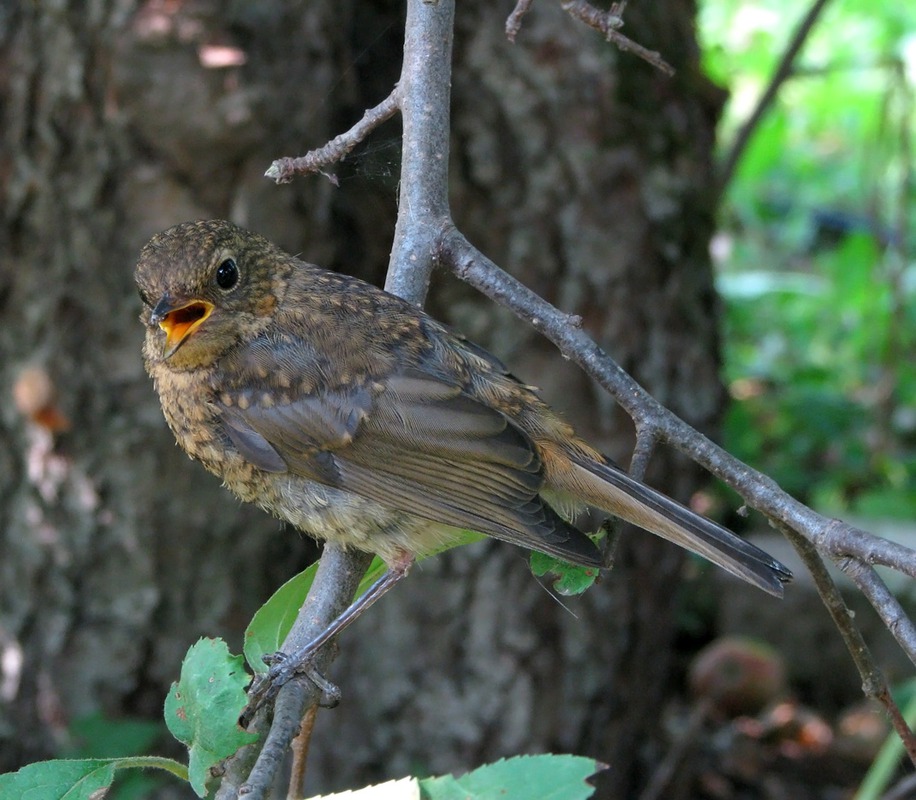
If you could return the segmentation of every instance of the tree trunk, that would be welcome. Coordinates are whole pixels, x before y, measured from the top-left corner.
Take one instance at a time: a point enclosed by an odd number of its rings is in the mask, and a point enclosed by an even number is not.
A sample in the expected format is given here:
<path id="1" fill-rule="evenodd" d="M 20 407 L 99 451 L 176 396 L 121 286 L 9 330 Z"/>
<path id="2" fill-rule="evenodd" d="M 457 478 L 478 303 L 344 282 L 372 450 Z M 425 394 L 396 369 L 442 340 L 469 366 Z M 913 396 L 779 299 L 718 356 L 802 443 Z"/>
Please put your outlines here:
<path id="1" fill-rule="evenodd" d="M 224 635 L 238 651 L 241 630 L 253 609 L 313 553 L 308 540 L 235 501 L 174 446 L 142 368 L 132 271 L 135 255 L 150 233 L 184 219 L 224 215 L 319 263 L 380 281 L 394 226 L 398 127 L 390 123 L 339 169 L 340 189 L 316 176 L 279 189 L 260 176 L 272 158 L 319 145 L 385 96 L 398 77 L 401 4 L 314 1 L 295 4 L 11 4 L 0 9 L 0 176 L 4 221 L 0 243 L 0 375 L 7 390 L 28 391 L 20 370 L 36 365 L 56 386 L 55 408 L 71 422 L 70 430 L 51 432 L 48 415 L 25 416 L 6 402 L 0 420 L 0 649 L 23 655 L 22 671 L 6 666 L 1 682 L 0 770 L 55 752 L 78 717 L 95 712 L 156 716 L 185 649 L 200 635 Z M 709 427 L 719 407 L 715 303 L 706 246 L 712 226 L 711 146 L 719 99 L 698 71 L 690 0 L 638 4 L 627 10 L 627 32 L 679 69 L 673 80 L 615 49 L 547 3 L 534 5 L 514 46 L 503 38 L 505 9 L 481 0 L 459 4 L 455 60 L 452 200 L 457 223 L 488 255 L 564 310 L 581 315 L 588 330 L 663 401 L 698 426 Z M 344 690 L 344 705 L 320 716 L 313 746 L 311 789 L 337 789 L 400 774 L 463 770 L 504 755 L 549 750 L 590 754 L 610 764 L 605 796 L 632 797 L 657 757 L 663 704 L 672 693 L 673 592 L 684 558 L 674 547 L 627 530 L 614 571 L 583 598 L 558 602 L 531 577 L 521 551 L 492 541 L 426 562 L 344 637 L 332 677 Z M 625 459 L 633 430 L 606 398 L 539 337 L 450 280 L 433 287 L 431 309 L 498 353 L 605 450 Z M 659 452 L 652 479 L 683 499 L 695 485 L 696 471 Z M 238 48 L 242 65 L 207 67 L 216 45 Z"/>

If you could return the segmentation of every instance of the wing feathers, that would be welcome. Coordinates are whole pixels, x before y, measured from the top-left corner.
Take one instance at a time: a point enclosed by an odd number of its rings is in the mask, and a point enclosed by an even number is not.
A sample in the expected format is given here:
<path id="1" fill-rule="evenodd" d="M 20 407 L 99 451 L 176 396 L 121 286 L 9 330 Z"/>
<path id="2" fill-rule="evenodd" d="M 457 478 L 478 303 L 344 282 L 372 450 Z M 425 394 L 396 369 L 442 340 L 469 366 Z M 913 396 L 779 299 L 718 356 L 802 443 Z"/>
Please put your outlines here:
<path id="1" fill-rule="evenodd" d="M 599 565 L 599 551 L 587 536 L 564 522 L 538 495 L 543 483 L 543 466 L 529 437 L 500 413 L 463 393 L 461 387 L 419 374 L 392 376 L 384 386 L 308 394 L 284 405 L 225 406 L 222 413 L 227 434 L 245 458 L 268 472 L 289 471 L 432 521 L 476 531 L 586 565 Z"/>
<path id="2" fill-rule="evenodd" d="M 244 458 L 258 467 L 268 472 L 280 473 L 288 471 L 288 465 L 284 460 L 263 436 L 252 429 L 244 420 L 233 414 L 224 413 L 222 417 L 225 432 Z"/>

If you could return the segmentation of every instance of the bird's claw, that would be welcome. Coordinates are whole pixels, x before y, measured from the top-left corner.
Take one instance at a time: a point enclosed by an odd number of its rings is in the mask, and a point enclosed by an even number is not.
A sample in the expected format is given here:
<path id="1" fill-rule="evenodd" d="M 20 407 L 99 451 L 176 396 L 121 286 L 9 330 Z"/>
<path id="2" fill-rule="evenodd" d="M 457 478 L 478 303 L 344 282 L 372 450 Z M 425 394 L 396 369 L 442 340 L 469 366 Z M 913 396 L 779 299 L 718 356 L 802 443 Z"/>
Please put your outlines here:
<path id="1" fill-rule="evenodd" d="M 263 656 L 262 659 L 269 669 L 266 675 L 267 680 L 278 689 L 288 682 L 304 664 L 298 664 L 289 658 L 287 654 L 278 651 L 272 654 Z"/>
<path id="2" fill-rule="evenodd" d="M 267 674 L 256 676 L 248 692 L 248 701 L 241 713 L 238 722 L 243 729 L 247 729 L 259 709 L 273 699 L 279 690 L 280 686 L 271 683 Z"/>
<path id="3" fill-rule="evenodd" d="M 340 703 L 341 697 L 341 690 L 337 685 L 327 679 L 315 668 L 310 665 L 306 665 L 303 671 L 309 680 L 317 687 L 321 690 L 322 694 L 319 700 L 319 705 L 324 708 L 334 708 Z"/>
<path id="4" fill-rule="evenodd" d="M 341 692 L 338 686 L 330 681 L 314 666 L 310 657 L 298 662 L 288 658 L 284 653 L 275 653 L 273 657 L 273 663 L 267 674 L 267 678 L 272 684 L 277 686 L 277 690 L 295 676 L 302 675 L 312 682 L 322 693 L 319 703 L 322 707 L 332 708 L 339 704 L 341 697 Z"/>
<path id="5" fill-rule="evenodd" d="M 322 707 L 332 708 L 340 704 L 341 692 L 338 686 L 325 678 L 311 662 L 310 658 L 297 662 L 280 651 L 262 657 L 265 664 L 269 666 L 269 671 L 256 677 L 248 693 L 248 703 L 240 715 L 239 724 L 246 728 L 258 710 L 268 704 L 273 702 L 282 687 L 293 678 L 301 675 L 313 683 L 321 692 L 321 697 L 318 702 Z"/>

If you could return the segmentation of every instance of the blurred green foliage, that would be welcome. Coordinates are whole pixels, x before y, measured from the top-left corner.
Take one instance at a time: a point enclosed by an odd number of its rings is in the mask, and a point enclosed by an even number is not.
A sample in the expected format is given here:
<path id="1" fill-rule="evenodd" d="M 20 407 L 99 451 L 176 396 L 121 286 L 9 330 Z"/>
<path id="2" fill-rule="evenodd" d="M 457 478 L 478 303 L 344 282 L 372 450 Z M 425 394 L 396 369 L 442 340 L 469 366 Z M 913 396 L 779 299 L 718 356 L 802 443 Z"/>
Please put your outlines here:
<path id="1" fill-rule="evenodd" d="M 725 312 L 725 368 L 732 399 L 724 428 L 727 448 L 772 476 L 790 492 L 826 511 L 916 518 L 916 159 L 916 3 L 873 4 L 857 0 L 834 0 L 824 11 L 796 61 L 792 73 L 755 132 L 722 199 L 719 231 L 712 245 Z M 720 157 L 725 155 L 741 123 L 750 115 L 805 9 L 785 0 L 707 0 L 700 13 L 706 72 L 732 93 L 720 129 Z"/>

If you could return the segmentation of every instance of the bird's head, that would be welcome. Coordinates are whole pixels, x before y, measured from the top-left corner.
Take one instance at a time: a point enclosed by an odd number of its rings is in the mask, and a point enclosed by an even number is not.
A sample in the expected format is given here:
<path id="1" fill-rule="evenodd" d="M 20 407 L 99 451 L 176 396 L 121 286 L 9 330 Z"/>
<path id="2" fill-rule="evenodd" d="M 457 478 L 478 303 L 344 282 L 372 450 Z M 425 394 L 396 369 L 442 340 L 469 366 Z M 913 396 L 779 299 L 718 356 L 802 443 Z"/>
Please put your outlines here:
<path id="1" fill-rule="evenodd" d="M 191 369 L 212 364 L 240 341 L 255 336 L 268 325 L 276 307 L 282 298 L 290 270 L 291 258 L 262 237 L 222 220 L 181 223 L 153 237 L 141 251 L 135 274 L 138 290 L 145 307 L 140 319 L 147 327 L 146 356 L 151 362 L 165 362 L 173 369 Z"/>

